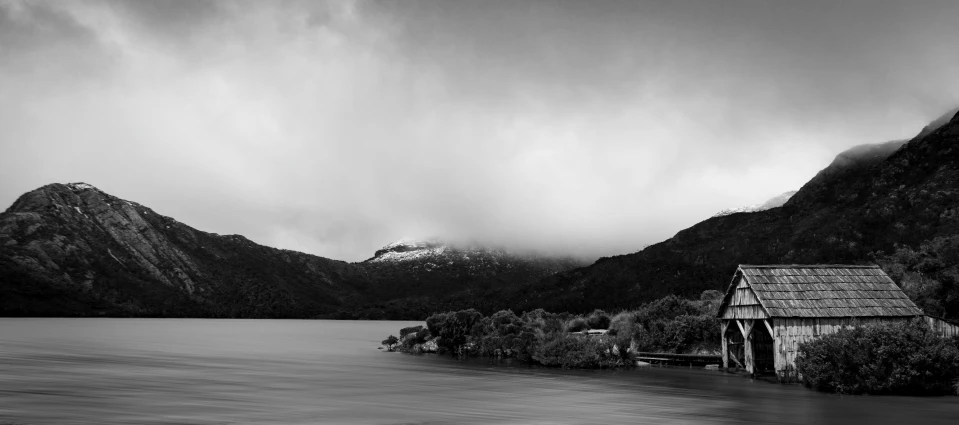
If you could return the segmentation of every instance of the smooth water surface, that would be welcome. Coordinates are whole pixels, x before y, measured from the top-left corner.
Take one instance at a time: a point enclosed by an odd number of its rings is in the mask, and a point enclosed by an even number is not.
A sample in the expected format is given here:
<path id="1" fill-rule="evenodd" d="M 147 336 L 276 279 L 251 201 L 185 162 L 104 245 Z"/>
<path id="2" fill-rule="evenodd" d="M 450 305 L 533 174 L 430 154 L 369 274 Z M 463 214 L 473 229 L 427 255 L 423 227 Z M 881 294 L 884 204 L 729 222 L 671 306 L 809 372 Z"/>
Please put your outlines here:
<path id="1" fill-rule="evenodd" d="M 378 351 L 379 341 L 414 322 L 161 319 L 0 319 L 0 424 L 292 424 L 335 423 L 380 424 L 627 424 L 741 423 L 908 424 L 959 423 L 959 397 L 920 398 L 900 397 L 843 397 L 817 393 L 796 385 L 786 386 L 701 370 L 647 368 L 621 371 L 565 371 L 508 364 L 493 364 L 481 359 L 459 361 L 445 357 L 411 355 Z"/>

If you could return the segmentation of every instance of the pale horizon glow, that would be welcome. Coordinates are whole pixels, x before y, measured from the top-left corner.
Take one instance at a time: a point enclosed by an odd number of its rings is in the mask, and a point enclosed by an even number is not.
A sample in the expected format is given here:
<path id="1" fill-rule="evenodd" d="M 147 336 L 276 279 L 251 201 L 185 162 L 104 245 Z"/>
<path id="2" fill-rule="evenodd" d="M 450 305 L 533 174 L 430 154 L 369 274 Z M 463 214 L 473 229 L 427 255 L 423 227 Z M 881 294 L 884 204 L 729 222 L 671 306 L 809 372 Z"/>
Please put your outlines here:
<path id="1" fill-rule="evenodd" d="M 959 56 L 953 55 L 959 3 L 936 0 L 884 5 L 874 2 L 588 2 L 466 1 L 196 2 L 35 2 L 0 0 L 0 203 L 7 207 L 21 194 L 49 183 L 85 182 L 204 231 L 245 236 L 258 243 L 348 261 L 363 261 L 384 245 L 403 237 L 462 240 L 591 257 L 629 253 L 660 241 L 724 209 L 755 204 L 800 187 L 842 151 L 856 145 L 908 138 L 959 102 Z"/>

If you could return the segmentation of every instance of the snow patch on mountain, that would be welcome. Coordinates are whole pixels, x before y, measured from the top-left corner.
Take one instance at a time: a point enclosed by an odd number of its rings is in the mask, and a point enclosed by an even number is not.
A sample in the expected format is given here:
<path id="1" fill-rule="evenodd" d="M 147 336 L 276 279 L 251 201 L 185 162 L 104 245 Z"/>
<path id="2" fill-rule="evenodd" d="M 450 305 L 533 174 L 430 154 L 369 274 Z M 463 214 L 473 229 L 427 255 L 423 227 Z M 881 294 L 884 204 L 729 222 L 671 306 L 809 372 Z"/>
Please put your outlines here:
<path id="1" fill-rule="evenodd" d="M 367 261 L 376 262 L 390 262 L 407 261 L 443 255 L 448 249 L 447 245 L 434 241 L 424 241 L 411 238 L 404 238 L 392 243 L 391 243 L 376 251 L 373 258 Z"/>
<path id="2" fill-rule="evenodd" d="M 418 249 L 401 251 L 388 251 L 377 255 L 369 261 L 374 262 L 392 262 L 409 261 L 419 259 L 424 259 L 430 257 L 434 257 L 443 255 L 449 247 L 443 246 L 437 247 L 423 247 Z"/>
<path id="3" fill-rule="evenodd" d="M 725 209 L 714 215 L 713 217 L 719 217 L 726 216 L 737 213 L 748 212 L 754 212 L 763 211 L 779 207 L 785 204 L 791 197 L 797 193 L 797 191 L 789 191 L 772 198 L 761 204 L 756 204 L 734 208 Z"/>

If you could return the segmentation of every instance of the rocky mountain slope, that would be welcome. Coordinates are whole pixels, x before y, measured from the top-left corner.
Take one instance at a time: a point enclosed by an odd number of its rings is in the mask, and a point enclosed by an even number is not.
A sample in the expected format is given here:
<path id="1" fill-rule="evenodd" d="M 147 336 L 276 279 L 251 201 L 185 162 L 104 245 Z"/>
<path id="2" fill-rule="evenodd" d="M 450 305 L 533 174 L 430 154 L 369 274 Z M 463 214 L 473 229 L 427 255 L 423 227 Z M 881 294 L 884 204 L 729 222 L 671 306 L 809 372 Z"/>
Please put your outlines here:
<path id="1" fill-rule="evenodd" d="M 781 207 L 757 212 L 738 213 L 710 218 L 678 233 L 672 238 L 636 253 L 601 259 L 590 266 L 563 272 L 526 286 L 508 296 L 519 310 L 540 307 L 555 310 L 585 311 L 594 308 L 614 309 L 629 307 L 670 294 L 694 296 L 706 289 L 724 289 L 736 264 L 815 263 L 889 263 L 883 260 L 899 246 L 917 252 L 911 265 L 900 265 L 918 273 L 923 266 L 938 272 L 936 301 L 941 303 L 941 315 L 952 316 L 959 314 L 959 270 L 952 270 L 940 260 L 925 258 L 959 250 L 948 248 L 953 239 L 959 244 L 959 161 L 959 119 L 946 117 L 941 126 L 930 125 L 909 142 L 899 141 L 854 148 L 837 156 L 836 160 L 805 185 Z M 924 247 L 941 247 L 931 252 Z"/>
<path id="2" fill-rule="evenodd" d="M 438 240 L 421 241 L 406 239 L 388 245 L 377 251 L 373 258 L 357 264 L 369 274 L 373 283 L 369 292 L 384 301 L 352 311 L 341 311 L 338 317 L 389 318 L 424 317 L 435 310 L 462 308 L 478 308 L 485 311 L 503 308 L 502 294 L 519 286 L 557 273 L 586 265 L 584 261 L 571 257 L 546 255 L 528 252 L 513 252 L 505 249 L 466 243 L 448 243 Z"/>
<path id="3" fill-rule="evenodd" d="M 467 298 L 503 287 L 511 287 L 584 264 L 568 259 L 519 254 L 476 246 L 458 247 L 437 242 L 393 244 L 379 251 L 368 262 L 350 263 L 259 245 L 239 235 L 220 235 L 199 231 L 137 203 L 114 197 L 86 183 L 48 185 L 22 195 L 6 212 L 0 213 L 0 316 L 79 315 L 190 317 L 291 317 L 424 318 L 448 299 Z"/>
<path id="4" fill-rule="evenodd" d="M 85 315 L 188 317 L 314 317 L 420 319 L 434 311 L 475 307 L 487 312 L 508 308 L 518 311 L 539 308 L 573 311 L 626 308 L 670 294 L 694 296 L 706 289 L 723 289 L 737 263 L 880 263 L 925 309 L 947 317 L 959 316 L 959 120 L 948 115 L 924 128 L 913 140 L 855 147 L 841 154 L 781 206 L 753 212 L 739 212 L 712 217 L 640 252 L 603 259 L 585 267 L 574 259 L 508 252 L 501 249 L 427 241 L 404 241 L 388 245 L 364 263 L 350 263 L 259 245 L 237 235 L 224 236 L 199 231 L 136 203 L 117 198 L 86 184 L 51 184 L 25 194 L 0 216 L 0 315 Z"/>
<path id="5" fill-rule="evenodd" d="M 219 235 L 199 231 L 139 204 L 114 197 L 85 183 L 48 185 L 21 196 L 0 218 L 0 312 L 4 315 L 103 315 L 237 317 L 309 317 L 338 308 L 345 303 L 363 299 L 359 292 L 369 284 L 369 277 L 361 270 L 347 263 L 296 252 L 276 249 L 256 244 L 239 235 Z"/>

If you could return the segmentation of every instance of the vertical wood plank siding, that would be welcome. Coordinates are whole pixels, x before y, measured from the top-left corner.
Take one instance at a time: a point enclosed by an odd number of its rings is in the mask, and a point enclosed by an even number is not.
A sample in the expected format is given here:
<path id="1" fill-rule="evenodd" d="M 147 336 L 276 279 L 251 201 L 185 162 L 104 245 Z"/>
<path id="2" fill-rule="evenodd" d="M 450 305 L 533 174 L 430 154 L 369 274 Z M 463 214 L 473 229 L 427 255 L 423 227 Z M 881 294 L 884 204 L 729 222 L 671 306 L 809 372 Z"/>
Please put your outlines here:
<path id="1" fill-rule="evenodd" d="M 954 337 L 959 336 L 959 325 L 944 320 L 933 316 L 924 316 L 927 323 L 933 331 L 945 337 Z"/>
<path id="2" fill-rule="evenodd" d="M 722 319 L 764 319 L 769 317 L 751 288 L 746 284 L 744 280 L 740 280 L 739 284 L 735 289 L 730 300 L 729 305 L 724 311 Z"/>
<path id="3" fill-rule="evenodd" d="M 854 318 L 776 318 L 772 319 L 775 333 L 774 338 L 775 342 L 774 346 L 775 366 L 777 373 L 782 376 L 784 372 L 794 370 L 796 356 L 799 344 L 815 339 L 823 335 L 835 333 L 844 328 L 875 323 L 890 323 L 907 321 L 912 319 L 907 317 L 882 317 L 876 318 L 856 317 Z"/>

